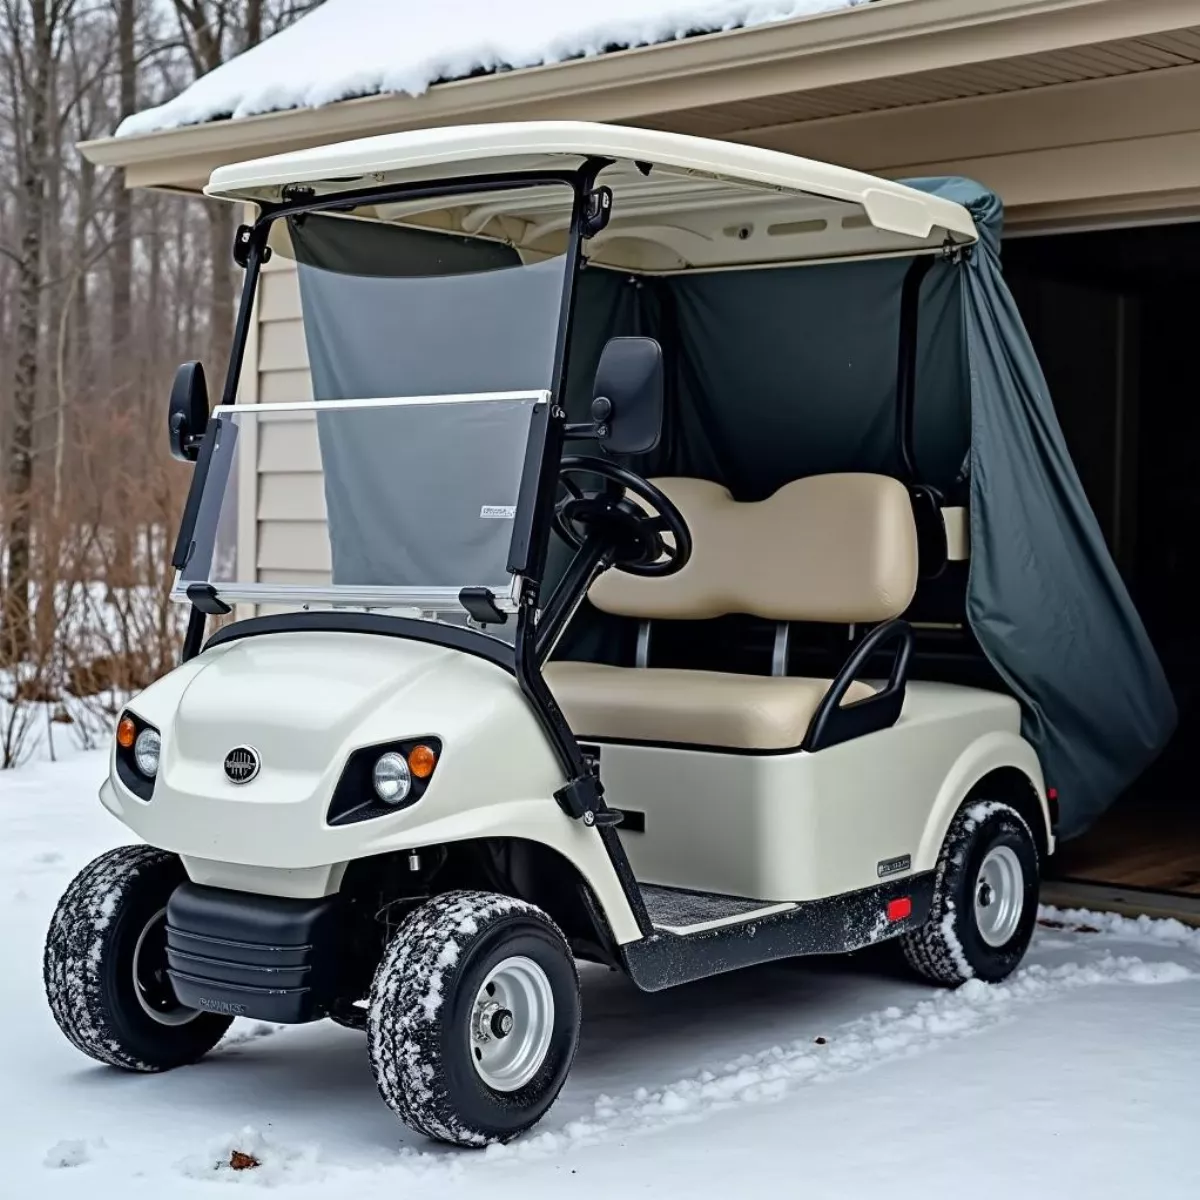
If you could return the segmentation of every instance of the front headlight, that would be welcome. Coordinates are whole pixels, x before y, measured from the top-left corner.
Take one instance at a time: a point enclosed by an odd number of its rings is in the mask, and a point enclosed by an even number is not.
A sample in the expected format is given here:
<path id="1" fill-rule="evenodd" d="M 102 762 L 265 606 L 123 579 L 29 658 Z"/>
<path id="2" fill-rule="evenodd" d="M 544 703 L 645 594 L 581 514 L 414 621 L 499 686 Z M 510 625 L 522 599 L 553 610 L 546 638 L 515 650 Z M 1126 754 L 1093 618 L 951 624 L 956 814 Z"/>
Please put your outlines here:
<path id="1" fill-rule="evenodd" d="M 161 748 L 161 739 L 159 733 L 151 727 L 146 727 L 138 735 L 134 743 L 133 752 L 135 762 L 138 769 L 144 776 L 151 779 L 155 777 L 159 768 Z"/>
<path id="2" fill-rule="evenodd" d="M 412 777 L 407 761 L 401 753 L 389 752 L 382 755 L 376 762 L 373 772 L 373 787 L 380 800 L 389 805 L 401 804 L 407 797 L 412 787 Z"/>
<path id="3" fill-rule="evenodd" d="M 331 798 L 326 820 L 331 827 L 391 816 L 420 802 L 428 791 L 442 752 L 442 743 L 438 737 L 426 736 L 378 743 L 356 749 L 349 755 Z"/>
<path id="4" fill-rule="evenodd" d="M 120 783 L 142 801 L 149 802 L 152 798 L 157 774 L 160 768 L 161 752 L 161 739 L 159 731 L 140 717 L 126 710 L 118 723 L 115 740 L 115 770 Z"/>

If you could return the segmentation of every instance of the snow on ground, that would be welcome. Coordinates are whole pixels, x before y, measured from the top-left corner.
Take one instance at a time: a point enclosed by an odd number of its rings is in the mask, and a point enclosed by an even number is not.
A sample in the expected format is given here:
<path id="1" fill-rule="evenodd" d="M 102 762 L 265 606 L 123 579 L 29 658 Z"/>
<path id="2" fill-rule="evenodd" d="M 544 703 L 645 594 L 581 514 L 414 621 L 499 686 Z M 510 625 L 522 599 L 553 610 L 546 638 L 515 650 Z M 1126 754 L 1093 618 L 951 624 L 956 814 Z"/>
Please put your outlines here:
<path id="1" fill-rule="evenodd" d="M 607 971 L 584 972 L 584 1035 L 568 1089 L 540 1128 L 512 1146 L 478 1153 L 440 1149 L 403 1131 L 374 1092 L 362 1036 L 327 1024 L 287 1029 L 240 1021 L 219 1049 L 200 1065 L 157 1077 L 133 1076 L 92 1064 L 69 1046 L 54 1027 L 40 991 L 40 944 L 54 904 L 72 874 L 93 855 L 128 838 L 94 800 L 104 756 L 77 753 L 59 764 L 36 762 L 0 776 L 0 1073 L 6 1100 L 0 1131 L 0 1196 L 129 1200 L 220 1196 L 224 1186 L 265 1187 L 284 1200 L 322 1197 L 523 1200 L 625 1196 L 872 1198 L 903 1200 L 965 1194 L 975 1200 L 1083 1196 L 1089 1200 L 1172 1199 L 1200 1194 L 1200 1161 L 1194 1149 L 1195 1091 L 1200 1072 L 1200 933 L 1175 924 L 1077 914 L 1046 914 L 1061 927 L 1042 927 L 1025 968 L 1006 985 L 938 992 L 901 980 L 880 958 L 799 962 L 758 969 L 647 997 Z M 235 1150 L 263 1165 L 236 1173 L 227 1166 Z"/>
<path id="2" fill-rule="evenodd" d="M 390 93 L 422 94 L 434 82 L 501 70 L 555 63 L 612 49 L 657 44 L 695 34 L 770 23 L 848 8 L 869 0 L 606 0 L 600 5 L 568 4 L 560 0 L 458 0 L 454 3 L 431 3 L 427 0 L 327 0 L 320 7 L 271 38 L 206 75 L 168 103 L 128 117 L 117 130 L 118 136 L 140 134 L 227 117 L 239 118 L 279 110 L 317 107 L 351 97 Z"/>

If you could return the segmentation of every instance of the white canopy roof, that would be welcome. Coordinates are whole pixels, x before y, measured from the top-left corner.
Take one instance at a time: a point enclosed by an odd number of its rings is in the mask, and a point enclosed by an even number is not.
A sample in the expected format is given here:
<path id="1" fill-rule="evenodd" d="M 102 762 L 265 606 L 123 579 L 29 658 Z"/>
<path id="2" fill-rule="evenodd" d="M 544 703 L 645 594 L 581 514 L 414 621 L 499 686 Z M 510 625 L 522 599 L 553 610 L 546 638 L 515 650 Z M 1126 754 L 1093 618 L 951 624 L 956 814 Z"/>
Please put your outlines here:
<path id="1" fill-rule="evenodd" d="M 613 218 L 607 230 L 589 243 L 589 257 L 597 263 L 636 271 L 659 272 L 911 253 L 975 241 L 978 232 L 962 206 L 899 184 L 835 166 L 760 148 L 664 132 L 581 122 L 529 122 L 427 129 L 348 141 L 222 167 L 213 173 L 206 193 L 231 200 L 276 203 L 287 185 L 304 184 L 319 196 L 365 188 L 528 170 L 571 170 L 593 156 L 614 160 L 598 180 L 614 190 Z M 565 237 L 570 198 L 563 192 L 506 192 L 427 202 L 377 206 L 356 215 L 505 239 L 530 254 L 557 250 Z"/>

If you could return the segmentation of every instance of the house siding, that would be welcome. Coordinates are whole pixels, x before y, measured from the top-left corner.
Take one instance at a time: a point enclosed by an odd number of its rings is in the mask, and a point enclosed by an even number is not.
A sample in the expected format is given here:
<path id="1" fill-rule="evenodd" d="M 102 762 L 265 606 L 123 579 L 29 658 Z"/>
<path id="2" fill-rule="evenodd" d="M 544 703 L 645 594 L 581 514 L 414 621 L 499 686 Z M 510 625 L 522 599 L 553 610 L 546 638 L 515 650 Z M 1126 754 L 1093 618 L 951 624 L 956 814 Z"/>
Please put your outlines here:
<path id="1" fill-rule="evenodd" d="M 239 483 L 244 498 L 239 520 L 241 576 L 264 583 L 316 585 L 329 583 L 331 567 L 316 425 L 311 413 L 266 413 L 248 427 Z M 302 322 L 298 278 L 294 262 L 277 254 L 263 269 L 246 361 L 254 367 L 245 374 L 240 402 L 266 405 L 312 401 L 312 388 Z M 281 611 L 278 606 L 258 606 L 259 613 Z"/>

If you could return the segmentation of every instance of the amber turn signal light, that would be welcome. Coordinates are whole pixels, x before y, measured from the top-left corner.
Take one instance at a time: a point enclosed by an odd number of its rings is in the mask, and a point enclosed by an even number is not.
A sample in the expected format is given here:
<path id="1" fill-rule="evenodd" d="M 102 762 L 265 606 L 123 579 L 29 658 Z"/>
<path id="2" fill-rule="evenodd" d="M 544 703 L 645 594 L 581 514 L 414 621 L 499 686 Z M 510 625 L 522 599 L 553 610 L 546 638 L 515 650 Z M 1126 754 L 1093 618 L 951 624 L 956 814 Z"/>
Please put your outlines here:
<path id="1" fill-rule="evenodd" d="M 137 731 L 135 724 L 131 718 L 127 716 L 121 719 L 117 727 L 116 738 L 118 745 L 124 749 L 131 749 L 136 741 Z"/>
<path id="2" fill-rule="evenodd" d="M 409 769 L 413 777 L 423 780 L 429 778 L 433 771 L 437 761 L 437 753 L 430 746 L 423 744 L 418 744 L 409 753 L 407 761 Z"/>

